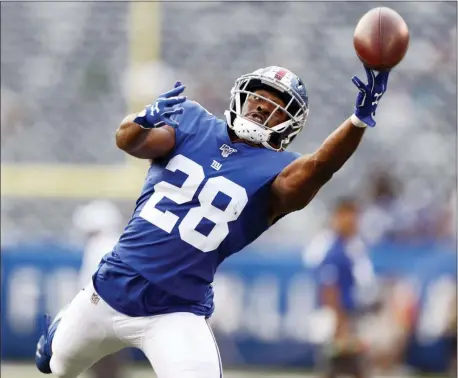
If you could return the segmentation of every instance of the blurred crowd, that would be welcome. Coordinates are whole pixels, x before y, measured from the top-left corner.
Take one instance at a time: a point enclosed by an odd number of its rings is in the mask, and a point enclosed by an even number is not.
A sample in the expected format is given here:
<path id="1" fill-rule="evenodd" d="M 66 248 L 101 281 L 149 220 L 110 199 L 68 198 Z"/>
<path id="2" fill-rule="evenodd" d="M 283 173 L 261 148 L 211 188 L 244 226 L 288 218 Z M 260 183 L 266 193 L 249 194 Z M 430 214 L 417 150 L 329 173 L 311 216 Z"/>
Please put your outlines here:
<path id="1" fill-rule="evenodd" d="M 352 47 L 352 34 L 359 17 L 375 5 L 362 2 L 339 3 L 315 2 L 304 3 L 288 2 L 283 3 L 165 2 L 160 4 L 161 25 L 157 36 L 160 40 L 160 58 L 141 66 L 129 64 L 129 42 L 133 28 L 129 14 L 129 3 L 34 3 L 14 2 L 3 5 L 1 17 L 2 39 L 1 85 L 2 163 L 33 163 L 107 164 L 124 162 L 125 156 L 114 145 L 113 133 L 120 121 L 128 112 L 129 95 L 133 87 L 137 103 L 148 103 L 179 79 L 187 85 L 187 95 L 221 117 L 228 104 L 230 89 L 237 77 L 262 66 L 283 65 L 304 78 L 310 97 L 310 117 L 306 127 L 290 148 L 302 153 L 310 153 L 351 113 L 356 90 L 350 81 L 351 75 L 364 73 Z M 377 114 L 377 128 L 368 131 L 361 148 L 306 209 L 286 217 L 262 238 L 259 242 L 302 243 L 311 239 L 326 223 L 332 201 L 338 196 L 356 193 L 363 207 L 361 232 L 370 244 L 388 240 L 446 242 L 456 237 L 456 5 L 447 2 L 417 3 L 388 3 L 405 18 L 411 33 L 411 44 L 405 60 L 392 72 L 388 89 Z M 2 241 L 41 237 L 69 239 L 72 211 L 84 201 L 76 199 L 2 197 Z M 131 212 L 134 202 L 115 200 L 125 220 Z"/>
<path id="2" fill-rule="evenodd" d="M 403 181 L 383 169 L 372 173 L 368 178 L 365 190 L 361 194 L 361 202 L 364 209 L 361 218 L 361 234 L 368 244 L 376 244 L 384 242 L 422 243 L 426 242 L 431 243 L 435 242 L 452 244 L 456 239 L 456 190 L 449 192 L 449 196 L 443 201 L 434 201 L 417 204 L 409 203 L 409 199 L 406 195 Z"/>

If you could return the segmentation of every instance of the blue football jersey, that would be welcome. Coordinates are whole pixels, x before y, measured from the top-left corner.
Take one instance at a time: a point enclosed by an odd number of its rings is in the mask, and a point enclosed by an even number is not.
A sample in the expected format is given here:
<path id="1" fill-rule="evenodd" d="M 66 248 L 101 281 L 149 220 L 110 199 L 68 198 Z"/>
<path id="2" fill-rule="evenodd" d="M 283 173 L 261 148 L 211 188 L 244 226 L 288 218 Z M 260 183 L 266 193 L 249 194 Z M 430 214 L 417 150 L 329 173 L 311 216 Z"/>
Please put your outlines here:
<path id="1" fill-rule="evenodd" d="M 376 299 L 377 287 L 376 280 L 372 264 L 368 257 L 365 245 L 360 238 L 356 237 L 347 240 L 343 238 L 331 231 L 325 231 L 316 236 L 306 251 L 306 256 L 305 260 L 315 273 L 316 280 L 319 286 L 325 285 L 334 284 L 339 288 L 341 304 L 345 312 L 352 313 L 357 312 L 368 304 Z"/>
<path id="2" fill-rule="evenodd" d="M 295 153 L 274 151 L 251 146 L 245 143 L 232 143 L 226 122 L 217 118 L 195 102 L 187 100 L 183 105 L 184 113 L 175 117 L 178 122 L 175 147 L 166 158 L 155 160 L 150 167 L 141 193 L 132 216 L 113 252 L 105 257 L 94 278 L 94 285 L 101 296 L 112 306 L 129 315 L 148 315 L 173 311 L 191 311 L 208 314 L 213 309 L 211 284 L 217 267 L 225 258 L 239 251 L 256 239 L 269 227 L 268 204 L 271 183 L 284 168 L 299 156 Z M 156 298 L 143 298 L 134 310 L 126 295 L 135 287 L 144 292 L 144 285 L 150 285 L 149 295 Z M 116 282 L 106 286 L 108 276 Z M 122 286 L 115 289 L 112 285 Z"/>

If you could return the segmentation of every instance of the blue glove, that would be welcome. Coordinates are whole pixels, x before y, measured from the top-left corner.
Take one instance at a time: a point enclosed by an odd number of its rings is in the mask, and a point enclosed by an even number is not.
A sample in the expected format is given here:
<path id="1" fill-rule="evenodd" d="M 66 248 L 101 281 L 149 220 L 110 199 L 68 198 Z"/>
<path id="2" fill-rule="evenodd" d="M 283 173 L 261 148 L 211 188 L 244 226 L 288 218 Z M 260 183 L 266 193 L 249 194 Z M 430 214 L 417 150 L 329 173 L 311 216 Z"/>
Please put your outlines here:
<path id="1" fill-rule="evenodd" d="M 144 110 L 137 114 L 134 122 L 138 124 L 143 128 L 150 129 L 162 126 L 166 124 L 174 127 L 178 127 L 178 123 L 170 118 L 172 115 L 183 114 L 183 107 L 177 107 L 173 108 L 174 106 L 184 102 L 187 98 L 184 96 L 177 96 L 184 91 L 185 87 L 181 82 L 177 81 L 175 84 L 173 89 L 161 95 L 154 104 L 147 105 Z"/>
<path id="2" fill-rule="evenodd" d="M 352 121 L 356 126 L 365 127 L 363 126 L 375 127 L 376 123 L 373 117 L 375 116 L 376 110 L 379 102 L 386 90 L 388 81 L 389 71 L 385 71 L 379 72 L 376 77 L 374 70 L 364 67 L 367 75 L 368 83 L 366 86 L 357 76 L 352 76 L 352 81 L 359 90 L 359 93 L 357 97 L 354 115 L 352 117 Z M 358 119 L 360 121 L 357 126 L 354 121 L 357 123 Z"/>

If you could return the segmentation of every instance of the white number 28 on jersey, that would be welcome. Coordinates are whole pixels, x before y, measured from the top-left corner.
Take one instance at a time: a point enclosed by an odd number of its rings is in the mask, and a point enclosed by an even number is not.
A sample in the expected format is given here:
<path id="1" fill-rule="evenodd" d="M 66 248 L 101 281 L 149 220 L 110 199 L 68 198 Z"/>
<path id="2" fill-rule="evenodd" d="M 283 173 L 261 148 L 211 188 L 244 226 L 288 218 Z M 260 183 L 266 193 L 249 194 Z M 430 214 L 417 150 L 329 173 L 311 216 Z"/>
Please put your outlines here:
<path id="1" fill-rule="evenodd" d="M 190 209 L 179 225 L 178 229 L 181 239 L 203 252 L 213 251 L 218 247 L 229 233 L 228 223 L 237 219 L 249 200 L 245 188 L 222 176 L 209 178 L 198 195 L 200 206 Z M 182 155 L 175 155 L 165 167 L 172 172 L 179 170 L 188 175 L 182 186 L 178 187 L 163 181 L 155 185 L 153 194 L 146 203 L 140 213 L 141 217 L 170 234 L 179 220 L 178 216 L 167 210 L 163 212 L 157 209 L 156 205 L 165 197 L 180 205 L 191 201 L 205 178 L 203 167 L 197 163 Z M 230 202 L 224 211 L 211 204 L 220 191 L 230 197 Z M 197 231 L 196 228 L 204 217 L 216 224 L 210 233 L 206 236 Z"/>

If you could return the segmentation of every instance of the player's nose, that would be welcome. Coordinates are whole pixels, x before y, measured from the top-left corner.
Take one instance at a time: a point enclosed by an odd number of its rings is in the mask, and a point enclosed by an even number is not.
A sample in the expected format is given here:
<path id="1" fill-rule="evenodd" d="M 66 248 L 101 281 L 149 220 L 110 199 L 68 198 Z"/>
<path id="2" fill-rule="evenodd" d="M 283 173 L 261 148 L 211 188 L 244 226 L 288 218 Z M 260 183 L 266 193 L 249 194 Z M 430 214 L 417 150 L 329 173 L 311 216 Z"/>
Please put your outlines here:
<path id="1" fill-rule="evenodd" d="M 268 107 L 262 104 L 258 104 L 256 109 L 257 111 L 258 112 L 262 114 L 269 114 L 271 111 Z"/>

